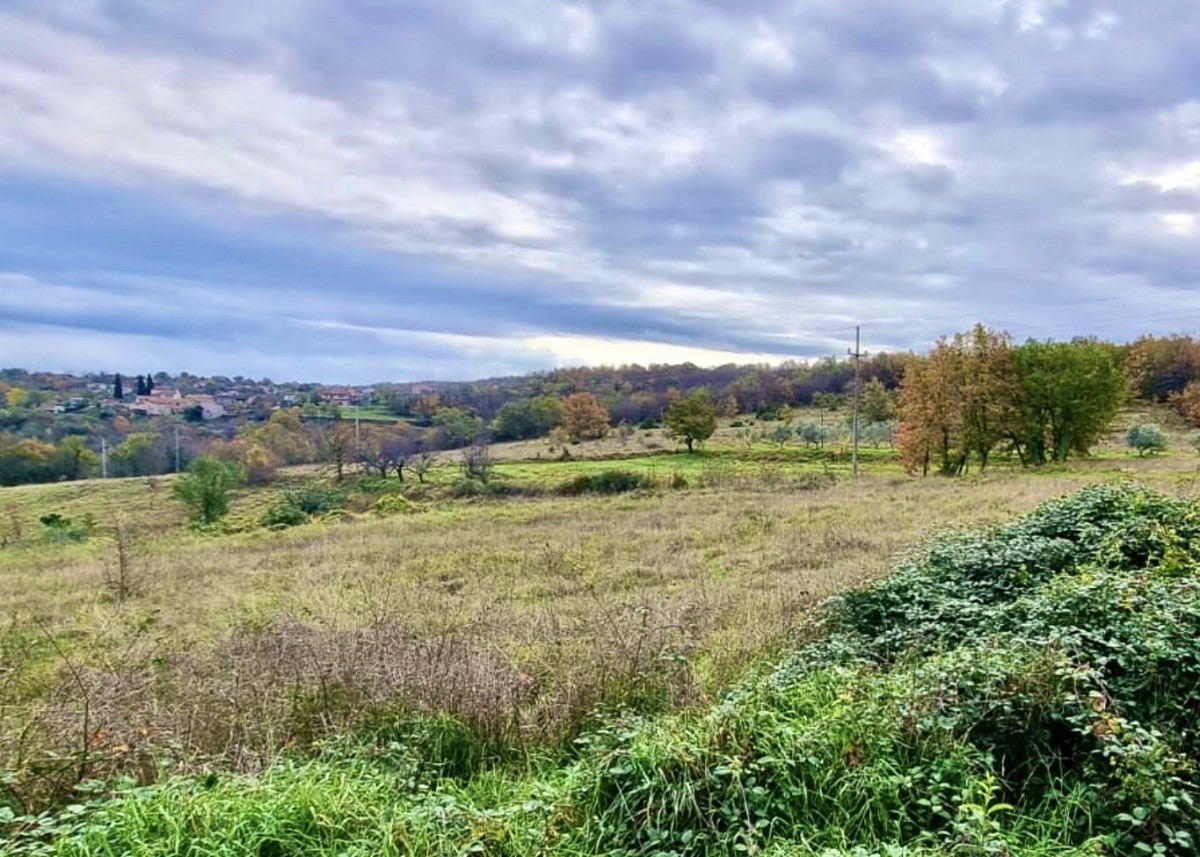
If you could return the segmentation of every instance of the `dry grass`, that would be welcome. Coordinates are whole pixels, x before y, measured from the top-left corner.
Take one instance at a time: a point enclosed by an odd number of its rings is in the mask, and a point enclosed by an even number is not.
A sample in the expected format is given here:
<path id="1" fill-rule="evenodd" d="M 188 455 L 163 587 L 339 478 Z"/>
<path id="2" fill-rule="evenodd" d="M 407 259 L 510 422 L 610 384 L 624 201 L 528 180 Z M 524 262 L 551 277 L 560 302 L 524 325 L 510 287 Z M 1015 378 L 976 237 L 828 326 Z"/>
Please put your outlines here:
<path id="1" fill-rule="evenodd" d="M 150 780 L 157 756 L 168 750 L 183 764 L 255 769 L 277 753 L 390 712 L 451 712 L 507 745 L 568 737 L 598 703 L 677 707 L 702 703 L 732 682 L 752 659 L 774 650 L 817 600 L 886 572 L 894 556 L 936 529 L 1003 520 L 1091 481 L 1132 476 L 1180 493 L 1197 494 L 1199 461 L 1189 451 L 1141 460 L 1113 450 L 1093 460 L 1035 472 L 999 469 L 982 478 L 917 480 L 883 473 L 804 491 L 791 472 L 762 460 L 713 469 L 702 457 L 680 456 L 701 469 L 688 490 L 605 497 L 538 497 L 499 501 L 426 503 L 417 513 L 222 536 L 195 536 L 183 526 L 183 509 L 170 498 L 169 480 L 113 480 L 0 491 L 0 527 L 37 528 L 40 514 L 94 515 L 98 534 L 82 544 L 42 542 L 0 551 L 0 767 L 18 770 L 21 793 L 33 805 L 88 774 L 119 769 Z M 524 460 L 514 452 L 500 469 L 507 478 L 544 482 L 610 465 L 595 460 L 563 464 Z M 129 598 L 117 604 L 110 585 L 119 562 L 113 523 L 127 521 Z M 239 497 L 233 512 L 253 518 L 278 488 L 250 490 Z"/>
<path id="2" fill-rule="evenodd" d="M 449 711 L 510 742 L 570 735 L 590 709 L 604 701 L 663 707 L 701 703 L 739 674 L 748 661 L 778 645 L 816 600 L 885 572 L 895 554 L 944 526 L 998 521 L 1078 486 L 1085 477 L 1009 475 L 977 481 L 914 480 L 880 477 L 809 491 L 742 487 L 605 498 L 549 498 L 453 505 L 419 514 L 250 535 L 143 537 L 132 548 L 133 598 L 118 606 L 103 583 L 117 556 L 106 538 L 87 545 L 8 551 L 1 571 L 6 672 L 0 676 L 0 767 L 23 769 L 31 796 L 59 786 L 98 766 L 114 766 L 149 779 L 153 757 L 167 747 L 185 763 L 256 768 L 278 751 L 353 725 L 374 710 Z M 45 763 L 55 753 L 68 761 Z"/>

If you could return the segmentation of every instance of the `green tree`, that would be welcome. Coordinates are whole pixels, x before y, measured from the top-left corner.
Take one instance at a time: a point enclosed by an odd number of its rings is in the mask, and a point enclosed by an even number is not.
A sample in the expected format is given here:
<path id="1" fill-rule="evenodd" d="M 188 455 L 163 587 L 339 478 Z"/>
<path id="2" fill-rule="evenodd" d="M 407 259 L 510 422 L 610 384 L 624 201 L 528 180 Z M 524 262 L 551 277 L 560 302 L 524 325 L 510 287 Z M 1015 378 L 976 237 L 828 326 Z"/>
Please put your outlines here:
<path id="1" fill-rule="evenodd" d="M 114 380 L 113 395 L 116 400 L 120 401 L 124 399 L 124 395 L 123 380 L 121 374 L 117 373 Z"/>
<path id="2" fill-rule="evenodd" d="M 200 456 L 191 463 L 186 471 L 174 484 L 174 495 L 191 509 L 193 522 L 211 525 L 227 514 L 232 493 L 243 481 L 242 471 L 236 464 L 207 456 Z"/>
<path id="3" fill-rule="evenodd" d="M 433 424 L 442 434 L 446 445 L 450 447 L 460 447 L 469 444 L 478 438 L 483 430 L 483 420 L 474 412 L 462 407 L 445 407 L 437 410 L 433 415 Z"/>
<path id="4" fill-rule="evenodd" d="M 165 460 L 163 452 L 157 445 L 157 435 L 149 432 L 136 432 L 127 436 L 124 441 L 113 450 L 112 458 L 126 476 L 146 476 L 162 471 Z"/>
<path id="5" fill-rule="evenodd" d="M 896 409 L 894 396 L 878 378 L 873 378 L 863 386 L 860 404 L 860 425 L 887 422 L 895 416 Z"/>
<path id="6" fill-rule="evenodd" d="M 508 402 L 500 408 L 492 423 L 492 431 L 497 440 L 517 440 L 543 436 L 562 421 L 563 414 L 561 402 L 551 397 L 543 396 L 532 399 Z"/>
<path id="7" fill-rule="evenodd" d="M 694 451 L 694 443 L 702 443 L 712 436 L 716 428 L 716 410 L 710 392 L 705 388 L 697 388 L 684 397 L 675 392 L 665 417 L 666 433 L 669 438 L 682 440 L 686 445 L 689 453 Z"/>
<path id="8" fill-rule="evenodd" d="M 1012 350 L 1019 391 L 1008 434 L 1022 462 L 1036 464 L 1065 460 L 1073 453 L 1086 454 L 1109 428 L 1120 409 L 1125 391 L 1125 380 L 1119 367 L 1118 356 L 1112 346 L 1093 340 L 1061 342 L 1031 340 Z"/>
<path id="9" fill-rule="evenodd" d="M 554 428 L 561 424 L 563 420 L 563 410 L 562 403 L 557 397 L 542 395 L 531 400 L 530 405 L 533 421 L 536 428 L 536 436 L 542 436 L 547 434 Z"/>
<path id="10" fill-rule="evenodd" d="M 84 438 L 77 435 L 67 436 L 59 445 L 54 460 L 54 467 L 62 477 L 73 481 L 87 476 L 95 467 L 98 462 L 98 456 L 86 444 Z"/>

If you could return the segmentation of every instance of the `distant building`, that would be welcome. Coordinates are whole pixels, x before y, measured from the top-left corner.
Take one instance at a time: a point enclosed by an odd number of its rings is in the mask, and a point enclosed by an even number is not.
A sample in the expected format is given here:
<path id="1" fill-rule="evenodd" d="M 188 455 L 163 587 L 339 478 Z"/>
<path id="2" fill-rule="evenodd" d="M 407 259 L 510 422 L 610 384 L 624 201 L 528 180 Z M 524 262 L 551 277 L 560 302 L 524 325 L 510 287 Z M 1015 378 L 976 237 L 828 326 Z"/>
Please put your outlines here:
<path id="1" fill-rule="evenodd" d="M 369 403 L 371 396 L 374 392 L 372 389 L 358 388 L 346 386 L 322 386 L 318 390 L 322 400 L 327 403 L 344 406 L 349 405 Z"/>
<path id="2" fill-rule="evenodd" d="M 202 394 L 183 395 L 177 390 L 161 390 L 146 396 L 138 396 L 130 407 L 131 413 L 147 416 L 175 416 L 191 408 L 200 407 L 204 420 L 217 419 L 226 415 L 227 411 L 212 395 Z"/>

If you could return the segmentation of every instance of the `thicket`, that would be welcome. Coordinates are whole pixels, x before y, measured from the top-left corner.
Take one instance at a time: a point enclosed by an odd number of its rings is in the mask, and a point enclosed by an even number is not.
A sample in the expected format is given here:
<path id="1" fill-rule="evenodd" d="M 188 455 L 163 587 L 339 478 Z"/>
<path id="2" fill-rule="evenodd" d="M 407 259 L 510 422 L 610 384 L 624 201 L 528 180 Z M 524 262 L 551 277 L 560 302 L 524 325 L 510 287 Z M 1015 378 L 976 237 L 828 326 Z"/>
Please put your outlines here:
<path id="1" fill-rule="evenodd" d="M 1200 826 L 1195 765 L 1200 746 L 1193 719 L 1200 708 L 1200 507 L 1132 486 L 1094 486 L 993 531 L 950 533 L 901 560 L 892 576 L 827 603 L 780 664 L 760 670 L 705 714 L 645 715 L 610 713 L 576 745 L 575 760 L 536 766 L 532 773 L 487 766 L 484 741 L 453 720 L 435 719 L 422 728 L 374 728 L 326 747 L 316 758 L 282 760 L 258 777 L 208 775 L 96 798 L 60 815 L 17 819 L 7 811 L 11 853 L 29 853 L 41 834 L 57 836 L 52 852 L 65 855 L 122 854 L 548 854 L 730 855 L 735 854 L 1192 854 Z"/>

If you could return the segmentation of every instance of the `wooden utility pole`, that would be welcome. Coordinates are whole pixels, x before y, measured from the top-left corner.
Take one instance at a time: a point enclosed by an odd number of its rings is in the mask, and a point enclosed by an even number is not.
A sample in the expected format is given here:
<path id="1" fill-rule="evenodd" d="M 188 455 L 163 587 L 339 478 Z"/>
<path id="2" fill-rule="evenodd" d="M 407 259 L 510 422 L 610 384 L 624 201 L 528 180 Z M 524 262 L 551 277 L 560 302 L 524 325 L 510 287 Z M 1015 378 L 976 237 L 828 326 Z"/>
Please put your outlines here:
<path id="1" fill-rule="evenodd" d="M 860 361 L 864 354 L 861 350 L 861 331 L 860 326 L 856 326 L 855 345 L 854 350 L 847 353 L 854 359 L 855 369 L 852 432 L 852 471 L 854 476 L 858 477 L 859 423 L 859 419 L 861 392 L 861 372 Z"/>
<path id="2" fill-rule="evenodd" d="M 101 440 L 101 445 L 102 449 L 101 454 L 102 474 L 102 478 L 107 478 L 107 463 L 108 459 L 107 450 L 107 440 L 102 435 Z"/>
<path id="3" fill-rule="evenodd" d="M 356 459 L 361 459 L 361 446 L 360 423 L 360 413 L 358 401 L 356 399 L 355 406 L 355 455 Z"/>

